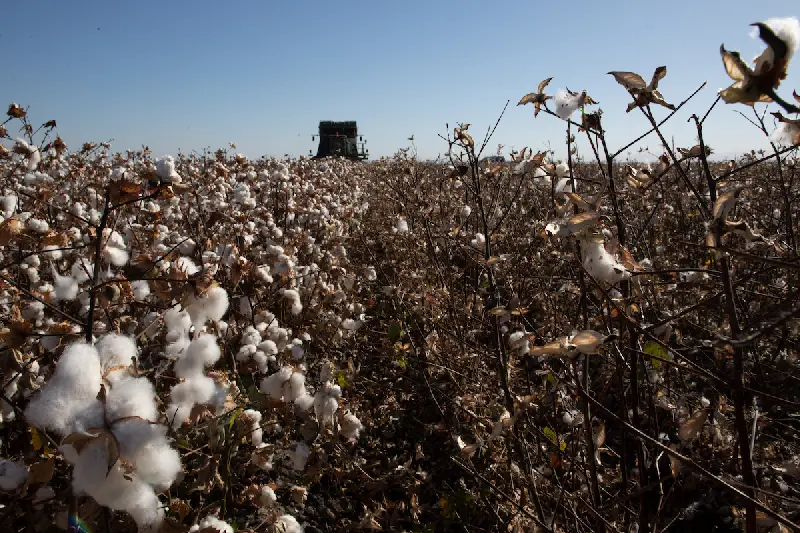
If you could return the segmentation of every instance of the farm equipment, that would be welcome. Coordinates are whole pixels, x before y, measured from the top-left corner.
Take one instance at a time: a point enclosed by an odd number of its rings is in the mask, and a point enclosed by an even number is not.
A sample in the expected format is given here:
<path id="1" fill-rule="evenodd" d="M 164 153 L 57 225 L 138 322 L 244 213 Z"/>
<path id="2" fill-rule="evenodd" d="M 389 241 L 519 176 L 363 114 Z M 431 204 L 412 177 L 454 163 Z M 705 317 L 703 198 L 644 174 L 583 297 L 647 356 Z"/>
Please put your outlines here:
<path id="1" fill-rule="evenodd" d="M 317 153 L 312 159 L 328 157 L 344 157 L 352 160 L 365 161 L 368 157 L 368 152 L 365 148 L 366 141 L 358 133 L 356 121 L 320 121 L 318 135 L 312 135 L 312 141 L 319 136 L 319 143 Z"/>

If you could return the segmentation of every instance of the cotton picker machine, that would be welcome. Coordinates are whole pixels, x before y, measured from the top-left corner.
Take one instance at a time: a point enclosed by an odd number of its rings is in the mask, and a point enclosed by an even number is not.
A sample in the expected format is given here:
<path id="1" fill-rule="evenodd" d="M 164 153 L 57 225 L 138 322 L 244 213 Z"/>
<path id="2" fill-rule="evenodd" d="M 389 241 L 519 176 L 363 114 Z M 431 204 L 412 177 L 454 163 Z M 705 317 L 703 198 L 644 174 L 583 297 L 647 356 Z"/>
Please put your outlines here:
<path id="1" fill-rule="evenodd" d="M 317 153 L 312 159 L 318 159 L 326 157 L 344 157 L 352 160 L 365 161 L 368 157 L 368 152 L 365 148 L 366 141 L 358 133 L 356 121 L 320 121 L 318 135 L 312 135 L 312 142 L 319 136 L 319 143 Z"/>

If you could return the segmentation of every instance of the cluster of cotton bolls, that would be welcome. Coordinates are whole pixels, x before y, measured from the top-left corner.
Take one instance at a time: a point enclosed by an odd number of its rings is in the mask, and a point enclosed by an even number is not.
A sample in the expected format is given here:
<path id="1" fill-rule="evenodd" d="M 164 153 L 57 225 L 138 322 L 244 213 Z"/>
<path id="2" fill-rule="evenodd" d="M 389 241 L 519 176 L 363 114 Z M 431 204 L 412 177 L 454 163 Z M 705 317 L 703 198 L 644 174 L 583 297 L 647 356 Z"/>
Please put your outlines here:
<path id="1" fill-rule="evenodd" d="M 163 519 L 163 508 L 155 492 L 170 488 L 181 472 L 180 455 L 170 445 L 166 435 L 166 427 L 158 423 L 159 416 L 154 385 L 146 378 L 136 376 L 132 366 L 137 350 L 133 340 L 125 336 L 110 334 L 103 337 L 94 345 L 79 343 L 69 345 L 58 360 L 54 371 L 39 392 L 33 396 L 25 410 L 26 421 L 32 425 L 67 438 L 61 448 L 63 455 L 73 466 L 72 484 L 75 492 L 88 494 L 100 504 L 115 510 L 127 511 L 142 529 L 157 527 Z"/>

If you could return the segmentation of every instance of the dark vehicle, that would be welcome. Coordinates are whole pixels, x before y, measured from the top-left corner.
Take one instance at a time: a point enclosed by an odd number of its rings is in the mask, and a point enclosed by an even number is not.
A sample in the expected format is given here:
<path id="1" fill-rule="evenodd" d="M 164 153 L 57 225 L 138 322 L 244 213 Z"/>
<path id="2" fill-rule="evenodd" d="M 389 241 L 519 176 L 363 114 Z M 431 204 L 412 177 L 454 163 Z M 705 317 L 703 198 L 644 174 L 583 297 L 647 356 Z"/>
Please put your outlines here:
<path id="1" fill-rule="evenodd" d="M 320 121 L 318 135 L 312 135 L 312 141 L 319 136 L 319 143 L 317 153 L 312 159 L 328 157 L 343 157 L 354 160 L 363 161 L 368 158 L 368 152 L 365 148 L 366 141 L 358 133 L 356 121 Z"/>

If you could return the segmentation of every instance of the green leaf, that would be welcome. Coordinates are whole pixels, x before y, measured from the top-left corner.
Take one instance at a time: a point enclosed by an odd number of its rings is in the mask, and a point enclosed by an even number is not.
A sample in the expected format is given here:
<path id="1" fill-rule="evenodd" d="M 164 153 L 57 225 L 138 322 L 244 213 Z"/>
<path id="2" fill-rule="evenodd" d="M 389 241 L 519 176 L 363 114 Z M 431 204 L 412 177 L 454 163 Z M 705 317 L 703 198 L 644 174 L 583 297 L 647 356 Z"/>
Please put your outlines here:
<path id="1" fill-rule="evenodd" d="M 340 388 L 344 388 L 349 385 L 350 385 L 349 381 L 348 381 L 345 373 L 343 370 L 339 370 L 336 375 L 336 379 L 337 383 Z"/>
<path id="2" fill-rule="evenodd" d="M 228 430 L 230 430 L 233 426 L 235 422 L 238 417 L 242 412 L 242 408 L 237 408 L 232 414 L 232 415 L 229 420 L 227 426 Z"/>
<path id="3" fill-rule="evenodd" d="M 549 427 L 545 427 L 543 430 L 544 435 L 555 445 L 559 446 L 558 437 L 554 430 Z"/>
<path id="4" fill-rule="evenodd" d="M 402 327 L 400 321 L 393 321 L 389 326 L 388 333 L 389 339 L 392 343 L 399 341 L 402 336 Z"/>
<path id="5" fill-rule="evenodd" d="M 659 369 L 661 365 L 661 359 L 670 360 L 669 354 L 666 348 L 659 343 L 652 341 L 648 341 L 644 347 L 643 352 L 651 357 L 651 363 L 655 369 Z"/>
<path id="6" fill-rule="evenodd" d="M 558 386 L 557 385 L 557 380 L 553 374 L 552 373 L 548 373 L 544 378 L 544 383 L 542 384 L 546 384 L 548 382 L 554 387 Z"/>

